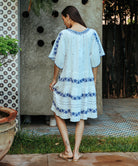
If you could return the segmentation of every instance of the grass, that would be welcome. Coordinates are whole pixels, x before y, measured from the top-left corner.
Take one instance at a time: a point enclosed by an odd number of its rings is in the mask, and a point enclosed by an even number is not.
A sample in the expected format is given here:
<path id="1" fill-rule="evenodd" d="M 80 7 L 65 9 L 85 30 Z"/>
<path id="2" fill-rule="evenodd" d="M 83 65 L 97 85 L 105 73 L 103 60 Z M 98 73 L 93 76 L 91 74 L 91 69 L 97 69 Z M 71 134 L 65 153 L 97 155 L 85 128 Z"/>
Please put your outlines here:
<path id="1" fill-rule="evenodd" d="M 11 148 L 9 152 L 9 154 L 24 154 L 43 153 L 41 154 L 50 153 L 58 153 L 62 151 L 64 151 L 64 147 L 61 136 L 57 135 L 45 136 L 41 136 L 31 135 L 28 133 L 22 132 L 18 132 L 15 137 L 14 141 Z M 138 136 L 132 137 L 110 137 L 90 136 L 83 136 L 80 148 L 80 152 L 88 153 L 89 152 L 138 152 Z M 70 135 L 69 137 L 72 148 L 73 150 L 74 145 L 74 141 L 75 139 L 73 135 Z"/>

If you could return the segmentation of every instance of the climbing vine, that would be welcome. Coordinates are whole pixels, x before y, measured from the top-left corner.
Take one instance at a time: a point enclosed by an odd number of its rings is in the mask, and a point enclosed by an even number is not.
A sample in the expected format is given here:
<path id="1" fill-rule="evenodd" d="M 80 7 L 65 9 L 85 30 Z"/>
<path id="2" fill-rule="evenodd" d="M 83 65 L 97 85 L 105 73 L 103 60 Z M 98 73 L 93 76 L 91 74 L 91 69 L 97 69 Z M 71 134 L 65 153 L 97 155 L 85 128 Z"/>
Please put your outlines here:
<path id="1" fill-rule="evenodd" d="M 28 11 L 30 11 L 32 9 L 34 13 L 38 16 L 40 16 L 40 11 L 42 10 L 46 12 L 51 12 L 52 10 L 52 1 L 50 0 L 29 0 L 29 4 Z"/>

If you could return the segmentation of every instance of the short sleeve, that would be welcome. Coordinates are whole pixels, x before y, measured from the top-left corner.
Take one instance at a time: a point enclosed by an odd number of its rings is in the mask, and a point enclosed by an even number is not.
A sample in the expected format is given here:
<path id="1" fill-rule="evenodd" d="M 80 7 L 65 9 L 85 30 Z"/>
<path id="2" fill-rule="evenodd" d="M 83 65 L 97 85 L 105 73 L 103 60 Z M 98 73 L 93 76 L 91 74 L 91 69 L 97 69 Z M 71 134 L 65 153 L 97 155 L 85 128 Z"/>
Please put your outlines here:
<path id="1" fill-rule="evenodd" d="M 105 55 L 103 48 L 98 35 L 96 31 L 94 31 L 94 33 L 92 35 L 92 42 L 91 51 L 90 55 L 91 67 L 93 67 L 93 68 L 98 66 L 100 64 L 101 60 L 101 58 L 100 57 Z"/>
<path id="2" fill-rule="evenodd" d="M 52 49 L 48 57 L 55 62 L 56 66 L 60 68 L 61 69 L 63 69 L 64 64 L 65 52 L 65 43 L 64 39 L 63 34 L 64 33 L 60 32 L 57 37 L 55 41 Z"/>

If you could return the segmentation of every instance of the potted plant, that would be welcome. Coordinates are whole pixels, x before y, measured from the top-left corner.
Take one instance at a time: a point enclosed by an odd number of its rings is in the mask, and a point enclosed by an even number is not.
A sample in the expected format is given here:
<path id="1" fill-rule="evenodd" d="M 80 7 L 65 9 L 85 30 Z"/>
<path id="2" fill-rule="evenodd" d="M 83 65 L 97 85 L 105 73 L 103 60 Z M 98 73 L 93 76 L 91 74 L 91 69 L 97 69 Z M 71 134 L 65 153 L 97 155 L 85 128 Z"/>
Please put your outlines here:
<path id="1" fill-rule="evenodd" d="M 15 135 L 17 130 L 16 126 L 16 122 L 15 118 L 16 120 L 17 111 L 13 110 L 14 109 L 4 107 L 0 107 L 0 160 L 4 157 L 9 150 L 13 142 L 14 138 Z"/>
<path id="2" fill-rule="evenodd" d="M 17 111 L 10 108 L 2 107 L 0 105 L 0 160 L 4 157 L 9 150 L 12 144 L 14 137 L 14 136 L 16 132 L 16 119 Z M 22 50 L 19 47 L 17 41 L 19 40 L 11 38 L 9 36 L 3 37 L 2 35 L 0 38 L 0 67 L 5 64 L 10 62 L 14 59 L 18 52 L 18 51 Z M 9 58 L 12 57 L 12 60 L 9 61 L 8 58 Z"/>

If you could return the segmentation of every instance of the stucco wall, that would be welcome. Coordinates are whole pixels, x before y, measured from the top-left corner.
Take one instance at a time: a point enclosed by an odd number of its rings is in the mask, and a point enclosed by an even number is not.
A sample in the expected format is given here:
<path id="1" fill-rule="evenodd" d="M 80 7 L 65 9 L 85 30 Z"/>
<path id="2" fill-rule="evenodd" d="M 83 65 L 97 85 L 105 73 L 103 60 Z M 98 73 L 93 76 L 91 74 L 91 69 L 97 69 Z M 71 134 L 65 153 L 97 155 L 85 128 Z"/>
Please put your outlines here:
<path id="1" fill-rule="evenodd" d="M 53 75 L 53 69 L 54 63 L 47 57 L 52 47 L 51 43 L 56 37 L 59 32 L 60 31 L 65 28 L 65 27 L 61 18 L 61 12 L 66 6 L 71 5 L 77 7 L 85 22 L 88 27 L 96 29 L 101 39 L 102 33 L 102 0 L 89 0 L 87 4 L 83 5 L 81 0 L 69 0 L 71 1 L 63 0 L 59 0 L 58 3 L 52 3 L 52 10 L 56 10 L 60 13 L 58 17 L 52 17 L 52 11 L 47 12 L 41 11 L 40 16 L 36 16 L 32 10 L 31 10 L 28 18 L 24 18 L 21 14 L 28 9 L 28 1 L 22 0 L 21 3 L 21 12 L 20 10 L 21 18 L 21 45 L 22 49 L 21 58 L 21 74 L 20 72 L 21 80 L 21 115 L 51 115 L 52 113 L 50 109 L 52 101 L 52 94 L 49 89 L 49 83 L 51 82 Z M 97 83 L 97 91 L 98 113 L 102 112 L 102 80 L 101 75 L 102 77 L 101 64 L 98 70 Z M 37 33 L 37 27 L 41 26 L 45 29 L 43 33 Z M 39 39 L 44 41 L 44 47 L 39 47 L 37 43 Z"/>

